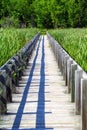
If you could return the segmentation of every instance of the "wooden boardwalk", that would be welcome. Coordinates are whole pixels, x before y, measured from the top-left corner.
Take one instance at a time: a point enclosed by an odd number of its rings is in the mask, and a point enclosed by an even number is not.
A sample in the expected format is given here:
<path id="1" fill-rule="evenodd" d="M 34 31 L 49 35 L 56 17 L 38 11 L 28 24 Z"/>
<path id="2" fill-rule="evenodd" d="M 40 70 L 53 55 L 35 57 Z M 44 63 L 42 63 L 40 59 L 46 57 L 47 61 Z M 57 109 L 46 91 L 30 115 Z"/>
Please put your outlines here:
<path id="1" fill-rule="evenodd" d="M 80 130 L 81 126 L 81 121 L 80 116 L 76 115 L 75 112 L 75 104 L 70 102 L 70 96 L 67 92 L 67 86 L 66 86 L 60 71 L 57 65 L 56 60 L 49 44 L 46 35 L 45 37 L 41 37 L 41 41 L 38 42 L 35 50 L 33 53 L 31 60 L 29 62 L 29 66 L 28 64 L 27 69 L 24 70 L 24 74 L 21 79 L 17 88 L 20 93 L 18 94 L 13 94 L 13 101 L 12 103 L 8 103 L 7 109 L 7 114 L 2 116 L 1 117 L 0 126 L 1 130 L 51 130 Z"/>

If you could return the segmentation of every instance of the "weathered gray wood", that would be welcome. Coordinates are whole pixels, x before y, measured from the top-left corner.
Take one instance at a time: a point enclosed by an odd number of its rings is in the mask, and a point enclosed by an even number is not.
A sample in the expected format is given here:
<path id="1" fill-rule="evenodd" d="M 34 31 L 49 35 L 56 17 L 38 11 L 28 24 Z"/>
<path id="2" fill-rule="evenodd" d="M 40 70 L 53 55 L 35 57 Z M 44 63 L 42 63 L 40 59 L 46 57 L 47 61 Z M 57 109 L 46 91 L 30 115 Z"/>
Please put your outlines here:
<path id="1" fill-rule="evenodd" d="M 56 42 L 56 55 L 55 53 L 57 64 L 58 62 L 58 57 L 57 59 L 58 56 L 58 52 L 57 54 L 58 50 L 58 44 Z"/>
<path id="2" fill-rule="evenodd" d="M 6 129 L 10 129 L 11 130 L 17 113 L 18 117 L 18 122 L 20 119 L 20 124 L 19 128 L 17 128 L 16 124 L 15 123 L 14 129 L 33 129 L 41 130 L 42 129 L 46 130 L 47 129 L 52 130 L 50 129 L 57 130 L 80 130 L 80 116 L 76 116 L 75 114 L 75 110 L 74 106 L 75 104 L 70 102 L 70 94 L 68 94 L 66 93 L 67 89 L 67 87 L 65 87 L 65 81 L 64 81 L 54 56 L 53 53 L 49 47 L 48 41 L 46 37 L 45 38 L 44 49 L 44 53 L 45 57 L 44 58 L 45 62 L 45 66 L 44 71 L 45 71 L 45 75 L 41 75 L 41 66 L 42 60 L 41 62 L 42 52 L 42 44 L 40 44 L 40 45 L 37 58 L 35 65 L 34 72 L 33 70 L 32 80 L 27 95 L 28 96 L 24 95 L 24 99 L 26 96 L 26 100 L 25 105 L 23 104 L 21 107 L 22 110 L 23 108 L 23 114 L 20 110 L 19 112 L 19 107 L 23 100 L 22 101 L 22 96 L 23 96 L 27 81 L 29 77 L 30 71 L 32 67 L 34 58 L 36 53 L 34 52 L 32 56 L 32 58 L 29 62 L 30 64 L 25 71 L 25 75 L 23 76 L 22 77 L 20 81 L 20 85 L 18 88 L 20 92 L 19 94 L 13 94 L 13 99 L 14 103 L 12 103 L 8 104 L 8 111 L 6 112 L 10 113 L 10 114 L 2 116 L 1 119 L 0 124 L 0 128 Z M 44 87 L 43 85 L 40 85 L 44 83 Z M 22 116 L 19 115 L 22 114 Z M 21 117 L 21 121 L 20 118 L 20 116 Z M 39 109 L 38 107 L 39 104 Z M 41 86 L 41 90 L 40 88 Z M 44 88 L 44 92 L 43 90 Z M 40 99 L 39 97 L 40 95 Z"/>
<path id="3" fill-rule="evenodd" d="M 76 70 L 75 73 L 75 101 L 76 113 L 77 115 L 81 114 L 81 77 L 82 79 L 83 70 Z"/>
<path id="4" fill-rule="evenodd" d="M 55 56 L 56 58 L 57 50 L 57 43 L 55 41 Z"/>
<path id="5" fill-rule="evenodd" d="M 65 55 L 66 55 L 63 49 L 62 54 L 62 58 L 61 56 L 62 60 L 61 58 L 62 62 L 61 71 L 64 78 L 64 63 Z"/>
<path id="6" fill-rule="evenodd" d="M 6 72 L 5 70 L 0 70 L 0 110 L 1 114 L 5 114 L 7 110 L 7 98 L 6 100 L 7 96 L 7 91 L 5 78 Z"/>
<path id="7" fill-rule="evenodd" d="M 64 61 L 63 68 L 63 74 L 65 82 L 66 87 L 67 85 L 67 61 L 69 58 L 70 57 L 66 54 L 64 57 Z"/>
<path id="8" fill-rule="evenodd" d="M 58 65 L 60 69 L 60 52 L 61 48 L 59 46 L 58 51 Z"/>
<path id="9" fill-rule="evenodd" d="M 68 88 L 68 92 L 69 94 L 71 90 L 70 85 L 70 84 L 71 76 L 70 78 L 71 72 L 71 64 L 73 64 L 73 60 L 72 59 L 68 59 L 67 62 L 67 84 Z"/>
<path id="10" fill-rule="evenodd" d="M 75 72 L 77 69 L 77 64 L 72 64 L 71 67 L 71 74 L 70 78 L 71 76 L 70 82 L 71 94 L 71 102 L 74 102 L 75 100 Z"/>
<path id="11" fill-rule="evenodd" d="M 81 108 L 82 122 L 82 130 L 87 130 L 87 77 L 86 79 L 82 79 L 81 82 L 81 94 L 82 92 L 81 99 Z"/>
<path id="12" fill-rule="evenodd" d="M 60 56 L 59 54 L 60 60 L 59 58 L 60 62 L 59 60 L 60 64 L 60 69 L 63 74 L 63 69 L 62 71 L 63 67 L 63 49 L 61 47 L 60 52 Z"/>
<path id="13" fill-rule="evenodd" d="M 58 44 L 56 44 L 56 58 L 58 64 Z"/>
<path id="14" fill-rule="evenodd" d="M 9 102 L 12 102 L 12 85 L 11 72 L 12 71 L 11 66 L 10 64 L 6 64 L 1 67 L 2 72 L 4 69 L 6 72 L 4 75 L 5 81 L 5 85 L 7 89 L 7 99 L 5 99 Z"/>
<path id="15" fill-rule="evenodd" d="M 25 68 L 27 64 L 28 60 L 29 59 L 32 52 L 38 39 L 39 39 L 40 33 L 38 33 L 32 40 L 21 49 L 20 49 L 18 53 L 8 60 L 0 69 L 0 98 L 1 112 L 1 114 L 3 109 L 4 112 L 3 113 L 7 112 L 6 111 L 7 100 L 8 102 L 12 102 L 12 92 L 15 91 L 16 91 L 16 85 L 17 87 L 19 83 L 19 79 L 22 75 L 22 72 Z"/>

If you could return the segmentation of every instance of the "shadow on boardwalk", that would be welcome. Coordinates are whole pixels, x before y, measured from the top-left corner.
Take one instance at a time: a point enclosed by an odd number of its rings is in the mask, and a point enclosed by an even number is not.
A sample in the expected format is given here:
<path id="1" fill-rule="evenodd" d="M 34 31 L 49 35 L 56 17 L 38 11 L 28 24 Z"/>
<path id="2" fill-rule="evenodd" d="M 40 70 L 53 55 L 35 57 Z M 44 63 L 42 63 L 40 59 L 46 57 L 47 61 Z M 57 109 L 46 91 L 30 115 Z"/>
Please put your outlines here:
<path id="1" fill-rule="evenodd" d="M 18 110 L 17 113 L 7 113 L 7 115 L 16 115 L 16 117 L 14 121 L 12 129 L 2 129 L 5 130 L 39 130 L 37 129 L 42 130 L 51 130 L 54 128 L 46 128 L 45 125 L 45 114 L 49 113 L 51 112 L 45 112 L 45 63 L 44 58 L 45 60 L 44 45 L 44 38 L 43 36 L 42 43 L 42 54 L 41 61 L 40 76 L 40 82 L 38 95 L 37 112 L 29 113 L 28 112 L 26 113 L 23 112 L 24 110 L 25 105 L 27 97 L 28 92 L 30 87 L 30 85 L 32 81 L 33 74 L 36 63 L 37 58 L 40 45 L 40 42 L 38 45 L 35 58 L 34 57 L 34 61 L 31 69 L 29 78 L 23 94 L 23 96 Z M 36 128 L 28 128 L 20 129 L 20 124 L 22 117 L 23 114 L 36 114 Z M 16 103 L 20 103 L 18 102 L 16 101 Z"/>

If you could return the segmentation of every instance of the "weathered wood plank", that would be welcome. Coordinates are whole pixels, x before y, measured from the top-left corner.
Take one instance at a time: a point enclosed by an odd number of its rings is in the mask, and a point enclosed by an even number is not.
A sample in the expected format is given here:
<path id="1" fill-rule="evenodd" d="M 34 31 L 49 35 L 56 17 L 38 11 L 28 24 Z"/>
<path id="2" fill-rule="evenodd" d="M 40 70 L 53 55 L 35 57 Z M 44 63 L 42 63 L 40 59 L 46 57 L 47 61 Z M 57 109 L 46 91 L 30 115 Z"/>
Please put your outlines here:
<path id="1" fill-rule="evenodd" d="M 58 68 L 56 60 L 57 57 L 55 58 L 48 43 L 47 37 L 45 35 L 44 43 L 44 47 L 43 45 L 43 41 L 41 41 L 38 51 L 33 73 L 31 75 L 31 70 L 33 65 L 33 61 L 36 54 L 36 51 L 33 52 L 32 58 L 29 63 L 27 68 L 25 69 L 24 74 L 19 82 L 19 86 L 17 88 L 20 93 L 18 94 L 13 94 L 13 103 L 9 103 L 7 107 L 8 110 L 7 115 L 4 115 L 1 117 L 0 128 L 7 129 L 19 128 L 22 129 L 49 130 L 80 130 L 80 116 L 76 115 L 75 114 L 75 104 L 70 101 L 71 96 L 68 93 L 68 89 L 69 88 L 65 87 L 65 82 L 59 68 Z M 18 112 L 18 110 L 20 107 L 21 102 L 24 95 L 25 87 L 26 89 L 27 80 L 29 80 L 29 73 L 32 80 L 27 93 L 26 91 L 25 98 L 26 96 L 25 106 L 23 103 L 20 110 L 24 109 L 23 110 Z M 19 125 L 15 123 L 14 128 L 13 125 L 16 117 L 17 117 L 17 113 L 19 119 L 16 120 L 20 120 L 20 124 Z M 20 114 L 21 116 L 21 121 L 20 118 Z M 36 49 L 37 51 L 37 46 Z"/>

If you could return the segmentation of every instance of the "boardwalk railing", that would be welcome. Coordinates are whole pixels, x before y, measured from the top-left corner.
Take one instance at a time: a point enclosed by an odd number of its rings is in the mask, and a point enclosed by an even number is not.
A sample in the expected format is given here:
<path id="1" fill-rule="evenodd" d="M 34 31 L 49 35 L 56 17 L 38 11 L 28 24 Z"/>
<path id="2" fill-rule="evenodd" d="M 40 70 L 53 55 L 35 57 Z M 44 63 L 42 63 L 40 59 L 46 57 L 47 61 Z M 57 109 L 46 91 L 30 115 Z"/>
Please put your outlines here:
<path id="1" fill-rule="evenodd" d="M 65 79 L 65 84 L 68 88 L 68 93 L 71 93 L 71 102 L 75 102 L 75 106 L 76 112 L 77 115 L 81 115 L 82 125 L 82 130 L 87 130 L 87 75 L 84 71 L 70 56 L 61 46 L 57 41 L 53 39 L 49 33 L 47 33 L 48 38 L 50 45 L 51 43 L 52 49 L 53 51 L 55 56 L 58 63 L 58 65 L 63 75 L 64 81 Z"/>
<path id="2" fill-rule="evenodd" d="M 33 50 L 34 49 L 38 39 L 39 39 L 40 33 L 38 33 L 33 39 L 20 50 L 19 51 L 19 52 L 8 60 L 0 69 L 0 113 L 3 114 L 1 113 L 6 113 L 7 111 L 7 102 L 12 102 L 12 94 L 13 92 L 17 92 L 16 90 L 16 86 L 18 86 L 18 84 L 19 80 L 22 75 L 24 68 L 26 68 L 27 65 Z"/>

